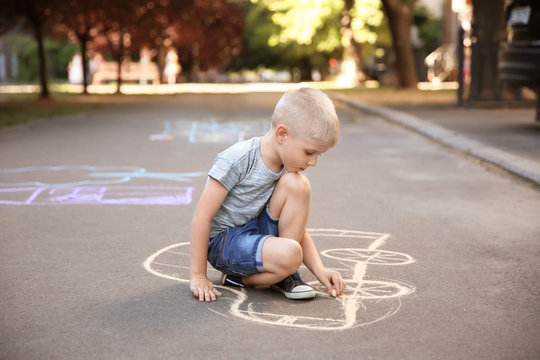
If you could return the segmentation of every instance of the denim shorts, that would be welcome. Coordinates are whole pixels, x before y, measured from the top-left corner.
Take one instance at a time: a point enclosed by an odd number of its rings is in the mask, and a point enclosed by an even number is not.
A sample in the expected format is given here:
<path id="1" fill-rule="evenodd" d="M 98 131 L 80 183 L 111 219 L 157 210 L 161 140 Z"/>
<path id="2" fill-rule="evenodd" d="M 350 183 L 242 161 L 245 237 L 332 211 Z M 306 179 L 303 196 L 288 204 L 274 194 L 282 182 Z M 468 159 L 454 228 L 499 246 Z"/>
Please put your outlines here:
<path id="1" fill-rule="evenodd" d="M 251 220 L 243 226 L 232 228 L 222 232 L 211 238 L 208 247 L 208 260 L 214 268 L 226 274 L 246 276 L 256 273 L 264 272 L 262 261 L 262 247 L 265 240 L 271 236 L 278 236 L 278 220 L 272 218 L 269 213 L 268 206 L 263 210 L 258 217 Z"/>

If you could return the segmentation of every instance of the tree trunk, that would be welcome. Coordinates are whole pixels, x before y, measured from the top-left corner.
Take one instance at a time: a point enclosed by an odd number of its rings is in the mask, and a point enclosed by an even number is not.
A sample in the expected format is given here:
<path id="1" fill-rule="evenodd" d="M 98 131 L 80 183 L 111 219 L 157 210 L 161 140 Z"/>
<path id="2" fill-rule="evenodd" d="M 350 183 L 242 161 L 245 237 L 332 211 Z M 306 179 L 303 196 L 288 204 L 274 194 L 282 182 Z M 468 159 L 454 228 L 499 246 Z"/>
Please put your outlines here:
<path id="1" fill-rule="evenodd" d="M 117 61 L 118 65 L 117 70 L 117 85 L 116 94 L 120 94 L 121 93 L 120 88 L 121 90 L 122 80 L 122 72 L 121 72 L 123 64 L 122 64 L 124 56 L 124 51 L 125 49 L 123 43 L 123 32 L 120 37 L 120 41 L 118 45 L 118 48 L 114 49 L 114 44 L 111 42 L 113 56 Z"/>
<path id="2" fill-rule="evenodd" d="M 352 68 L 342 70 L 345 76 L 351 76 L 351 81 L 352 85 L 356 85 L 361 81 L 365 80 L 365 76 L 362 70 L 361 46 L 356 41 L 354 38 L 354 34 L 351 25 L 352 19 L 351 12 L 354 7 L 355 0 L 345 0 L 344 8 L 341 15 L 341 33 L 345 44 L 343 50 L 343 63 Z"/>
<path id="3" fill-rule="evenodd" d="M 87 44 L 89 40 L 89 35 L 87 34 L 77 34 L 80 43 L 81 49 L 82 60 L 83 70 L 83 94 L 88 94 L 87 88 L 88 84 L 88 69 L 87 62 L 88 64 L 87 57 Z"/>
<path id="4" fill-rule="evenodd" d="M 119 56 L 117 59 L 118 63 L 117 72 L 117 86 L 116 93 L 119 94 L 122 81 L 121 71 L 122 67 L 122 56 Z"/>
<path id="5" fill-rule="evenodd" d="M 470 91 L 468 101 L 483 101 L 496 100 L 497 96 L 497 85 L 498 73 L 497 68 L 499 43 L 505 39 L 505 33 L 504 0 L 473 0 L 473 13 L 472 36 L 477 41 L 473 41 L 472 47 L 471 66 L 471 80 Z"/>
<path id="6" fill-rule="evenodd" d="M 413 53 L 410 36 L 410 29 L 414 7 L 416 0 L 407 0 L 405 4 L 400 0 L 382 0 L 383 8 L 389 23 L 393 41 L 393 46 L 396 58 L 396 62 L 395 66 L 397 71 L 399 86 L 403 88 L 415 88 L 418 81 L 415 66 Z"/>
<path id="7" fill-rule="evenodd" d="M 300 76 L 300 81 L 312 81 L 312 72 L 313 68 L 309 57 L 307 56 L 303 56 L 300 60 L 298 66 L 299 64 Z"/>
<path id="8" fill-rule="evenodd" d="M 39 71 L 40 75 L 41 91 L 41 98 L 50 98 L 50 93 L 48 87 L 48 79 L 46 61 L 44 46 L 43 36 L 42 29 L 42 24 L 34 19 L 29 19 L 35 31 L 36 38 L 38 45 Z"/>

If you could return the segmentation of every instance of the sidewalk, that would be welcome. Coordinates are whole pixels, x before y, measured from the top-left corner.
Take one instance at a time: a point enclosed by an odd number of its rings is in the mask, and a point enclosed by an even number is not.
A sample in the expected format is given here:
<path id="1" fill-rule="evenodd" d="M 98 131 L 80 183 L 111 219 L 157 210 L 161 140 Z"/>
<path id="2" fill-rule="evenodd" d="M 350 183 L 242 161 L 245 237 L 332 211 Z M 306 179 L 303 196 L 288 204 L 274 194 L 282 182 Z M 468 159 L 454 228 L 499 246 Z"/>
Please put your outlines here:
<path id="1" fill-rule="evenodd" d="M 534 121 L 535 112 L 534 108 L 471 109 L 454 106 L 442 106 L 393 108 L 370 105 L 363 101 L 362 94 L 330 92 L 334 100 L 343 102 L 362 111 L 379 116 L 389 121 L 419 133 L 435 141 L 500 167 L 535 184 L 540 186 L 540 124 Z"/>

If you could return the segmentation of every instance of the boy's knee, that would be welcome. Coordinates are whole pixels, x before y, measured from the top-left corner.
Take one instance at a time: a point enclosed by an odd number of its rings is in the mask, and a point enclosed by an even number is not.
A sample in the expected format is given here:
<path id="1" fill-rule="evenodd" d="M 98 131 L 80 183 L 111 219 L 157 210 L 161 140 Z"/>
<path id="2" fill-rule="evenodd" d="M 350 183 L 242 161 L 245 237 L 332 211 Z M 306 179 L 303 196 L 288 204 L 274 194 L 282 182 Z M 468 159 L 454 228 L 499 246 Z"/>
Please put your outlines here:
<path id="1" fill-rule="evenodd" d="M 288 268 L 292 271 L 289 273 L 292 273 L 298 270 L 298 269 L 301 265 L 303 261 L 303 252 L 301 246 L 297 241 L 293 240 L 291 244 L 291 246 L 289 262 L 290 267 Z"/>
<path id="2" fill-rule="evenodd" d="M 297 271 L 301 265 L 303 260 L 303 254 L 301 246 L 297 241 L 290 239 L 290 240 L 281 244 L 279 253 L 278 255 L 279 267 L 283 273 L 282 276 L 287 276 Z"/>
<path id="3" fill-rule="evenodd" d="M 285 262 L 284 271 L 286 276 L 296 272 L 301 265 L 303 260 L 303 254 L 302 249 L 300 245 L 296 240 L 292 240 L 290 244 L 284 257 Z"/>
<path id="4" fill-rule="evenodd" d="M 309 181 L 307 177 L 300 173 L 287 173 L 283 175 L 279 181 L 286 187 L 288 193 L 291 194 L 305 196 L 311 196 L 311 186 Z"/>

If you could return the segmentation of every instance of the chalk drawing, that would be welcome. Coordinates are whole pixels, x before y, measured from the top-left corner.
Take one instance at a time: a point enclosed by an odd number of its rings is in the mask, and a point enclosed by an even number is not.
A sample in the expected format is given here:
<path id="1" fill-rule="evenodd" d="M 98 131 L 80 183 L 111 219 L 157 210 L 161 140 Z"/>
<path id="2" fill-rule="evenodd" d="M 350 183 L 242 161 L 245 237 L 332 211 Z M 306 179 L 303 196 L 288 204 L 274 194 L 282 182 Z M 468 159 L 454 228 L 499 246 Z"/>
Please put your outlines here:
<path id="1" fill-rule="evenodd" d="M 126 183 L 136 179 L 182 182 L 192 182 L 193 178 L 207 174 L 200 172 L 177 173 L 149 172 L 144 168 L 125 166 L 97 166 L 72 165 L 68 166 L 39 166 L 5 169 L 0 169 L 0 204 L 15 205 L 59 205 L 89 204 L 158 205 L 187 205 L 192 203 L 193 186 L 135 186 L 115 185 Z"/>
<path id="2" fill-rule="evenodd" d="M 323 244 L 331 244 L 339 247 L 321 250 L 321 254 L 327 267 L 339 270 L 347 284 L 347 288 L 343 296 L 336 298 L 330 297 L 322 286 L 315 280 L 309 282 L 319 294 L 313 301 L 300 302 L 286 300 L 280 293 L 258 289 L 240 289 L 216 285 L 227 293 L 217 301 L 226 304 L 229 314 L 256 323 L 304 329 L 325 331 L 344 330 L 367 325 L 386 319 L 396 313 L 401 307 L 401 298 L 415 293 L 415 287 L 404 282 L 368 276 L 367 272 L 368 264 L 370 268 L 378 266 L 400 266 L 414 263 L 414 259 L 407 254 L 378 249 L 390 238 L 388 234 L 348 230 L 326 229 L 308 229 L 320 249 Z M 168 246 L 151 255 L 143 264 L 145 269 L 156 276 L 189 284 L 189 241 Z M 216 284 L 220 273 L 209 266 L 208 276 Z M 264 301 L 254 301 L 249 299 L 249 294 L 256 295 L 262 291 L 266 291 Z M 300 268 L 303 278 L 308 279 L 310 273 L 304 268 Z M 226 295 L 231 292 L 232 297 Z"/>
<path id="3" fill-rule="evenodd" d="M 157 186 L 80 186 L 78 187 L 30 187 L 8 188 L 0 188 L 0 204 L 15 205 L 79 205 L 83 204 L 88 205 L 98 204 L 115 205 L 187 205 L 192 203 L 192 197 L 193 187 L 183 187 L 177 186 L 173 187 Z"/>
<path id="4" fill-rule="evenodd" d="M 191 143 L 225 143 L 232 144 L 257 136 L 263 135 L 268 131 L 269 127 L 268 119 L 264 120 L 242 120 L 222 122 L 215 118 L 205 121 L 196 121 L 192 122 L 180 121 L 167 121 L 164 125 L 164 131 L 159 134 L 153 134 L 148 138 L 152 141 L 171 141 L 177 138 L 186 138 Z"/>
<path id="5" fill-rule="evenodd" d="M 10 188 L 35 186 L 40 187 L 67 187 L 105 185 L 126 183 L 136 178 L 163 180 L 181 182 L 192 182 L 194 177 L 205 175 L 207 173 L 199 172 L 177 173 L 149 172 L 144 168 L 140 167 L 122 166 L 98 166 L 71 165 L 67 166 L 37 166 L 7 169 L 0 169 L 0 187 L 6 187 Z M 52 179 L 62 178 L 62 182 L 57 182 Z"/>

